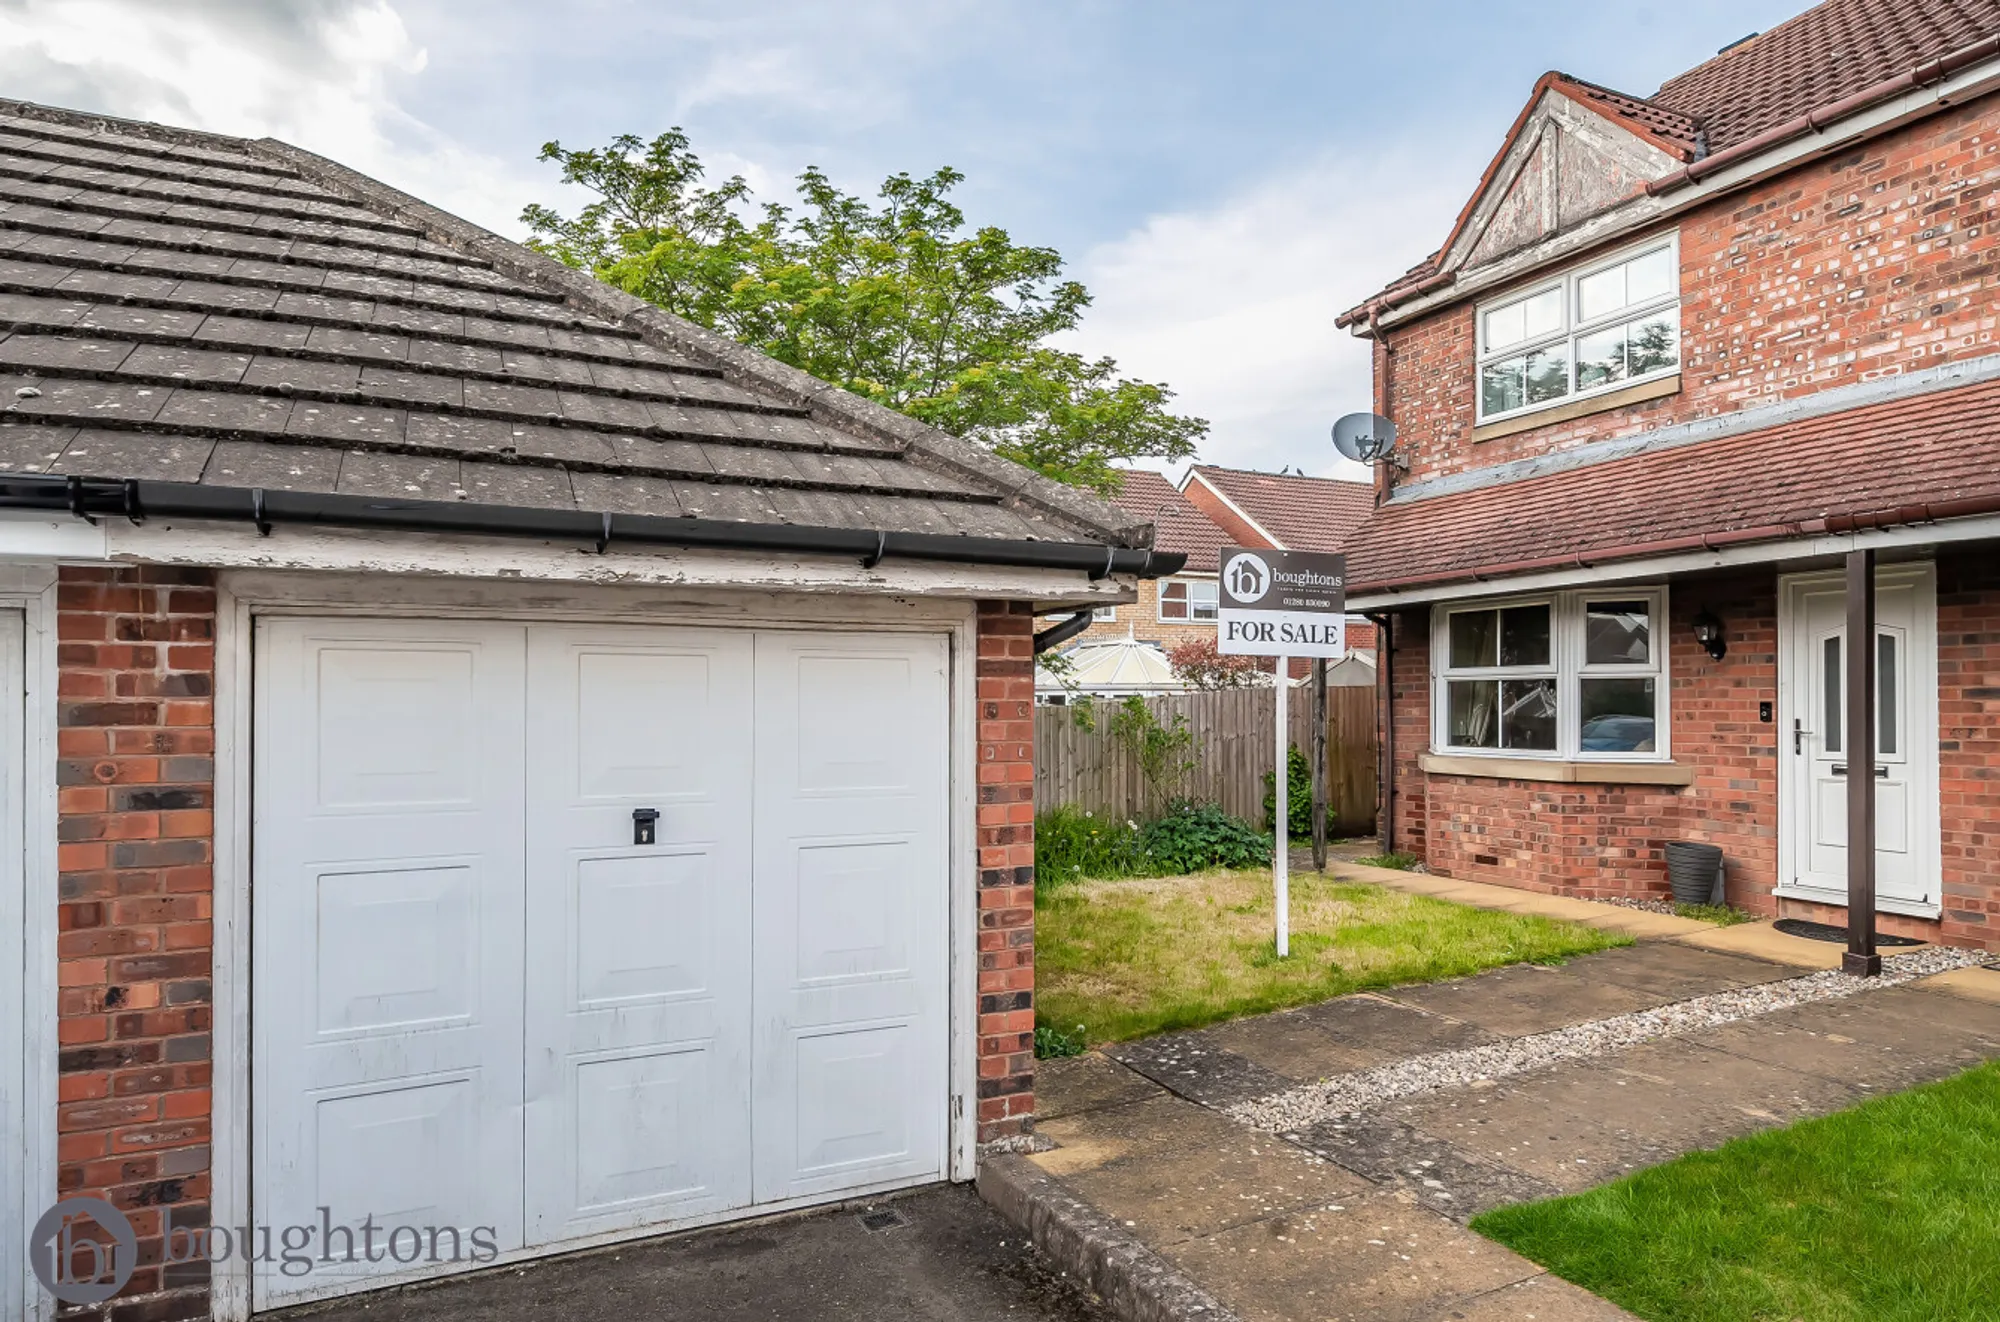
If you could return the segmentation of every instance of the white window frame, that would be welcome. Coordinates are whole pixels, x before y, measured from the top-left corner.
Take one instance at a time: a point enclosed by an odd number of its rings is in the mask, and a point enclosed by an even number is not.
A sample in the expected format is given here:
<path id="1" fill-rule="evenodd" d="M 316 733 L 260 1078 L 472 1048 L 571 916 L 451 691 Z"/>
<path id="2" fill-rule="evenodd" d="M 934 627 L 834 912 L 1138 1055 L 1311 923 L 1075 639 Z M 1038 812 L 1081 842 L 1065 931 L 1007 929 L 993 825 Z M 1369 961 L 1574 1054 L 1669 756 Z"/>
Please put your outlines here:
<path id="1" fill-rule="evenodd" d="M 1440 755 L 1559 761 L 1659 763 L 1671 761 L 1671 687 L 1668 589 L 1663 585 L 1608 587 L 1457 601 L 1433 608 L 1431 650 L 1432 661 L 1431 750 Z M 1556 680 L 1558 710 L 1556 748 L 1543 750 L 1459 746 L 1449 743 L 1448 684 L 1454 680 L 1552 678 Z M 1546 604 L 1551 608 L 1551 658 L 1545 667 L 1450 667 L 1450 622 L 1453 615 Z M 1656 681 L 1654 749 L 1646 752 L 1590 752 L 1581 750 L 1580 693 L 1583 678 L 1652 678 Z M 1651 659 L 1645 664 L 1589 664 L 1585 662 L 1587 602 L 1644 600 L 1649 604 Z"/>
<path id="2" fill-rule="evenodd" d="M 1629 247 L 1602 259 L 1476 305 L 1474 311 L 1475 358 L 1473 385 L 1477 424 L 1511 419 L 1677 375 L 1682 369 L 1683 352 L 1677 352 L 1674 364 L 1579 391 L 1577 384 L 1577 340 L 1607 327 L 1637 320 L 1670 308 L 1676 311 L 1677 338 L 1681 333 L 1678 313 L 1682 301 L 1678 233 L 1674 232 Z M 1590 276 L 1665 248 L 1670 254 L 1669 263 L 1676 276 L 1671 294 L 1623 306 L 1612 313 L 1585 321 L 1579 315 L 1579 284 Z M 1565 347 L 1568 391 L 1560 396 L 1493 413 L 1485 411 L 1484 371 L 1489 364 L 1557 346 Z M 1487 313 L 1561 288 L 1562 319 L 1559 328 L 1542 336 L 1521 340 L 1494 350 L 1486 342 Z M 1677 350 L 1684 350 L 1684 340 L 1677 339 Z"/>
<path id="3" fill-rule="evenodd" d="M 1115 622 L 1117 615 L 1117 607 L 1113 605 L 1093 607 L 1092 622 Z"/>
<path id="4" fill-rule="evenodd" d="M 1181 575 L 1160 580 L 1156 595 L 1156 616 L 1159 623 L 1199 625 L 1216 623 L 1219 616 L 1219 578 Z M 1186 584 L 1189 590 L 1186 597 L 1187 614 L 1183 616 L 1170 616 L 1164 611 L 1168 600 L 1165 589 L 1171 584 Z M 1205 605 L 1195 599 L 1195 588 L 1206 587 L 1211 597 L 1205 606 L 1210 613 L 1204 618 L 1197 615 L 1196 611 Z"/>

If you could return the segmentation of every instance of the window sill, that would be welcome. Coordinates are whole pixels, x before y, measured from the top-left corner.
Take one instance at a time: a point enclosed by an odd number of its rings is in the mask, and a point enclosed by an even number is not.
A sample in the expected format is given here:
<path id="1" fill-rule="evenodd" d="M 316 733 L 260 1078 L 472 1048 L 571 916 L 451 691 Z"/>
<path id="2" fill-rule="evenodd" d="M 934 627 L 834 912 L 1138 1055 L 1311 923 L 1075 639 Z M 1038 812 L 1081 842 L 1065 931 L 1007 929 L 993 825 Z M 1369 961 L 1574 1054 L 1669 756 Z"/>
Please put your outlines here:
<path id="1" fill-rule="evenodd" d="M 1693 783 L 1694 767 L 1673 762 L 1609 762 L 1480 755 L 1423 753 L 1418 764 L 1427 773 L 1556 783 L 1627 784 L 1679 787 Z"/>
<path id="2" fill-rule="evenodd" d="M 1632 405 L 1675 394 L 1681 390 L 1681 374 L 1676 374 L 1603 394 L 1577 399 L 1474 427 L 1470 437 L 1475 443 L 1495 439 L 1563 421 Z"/>

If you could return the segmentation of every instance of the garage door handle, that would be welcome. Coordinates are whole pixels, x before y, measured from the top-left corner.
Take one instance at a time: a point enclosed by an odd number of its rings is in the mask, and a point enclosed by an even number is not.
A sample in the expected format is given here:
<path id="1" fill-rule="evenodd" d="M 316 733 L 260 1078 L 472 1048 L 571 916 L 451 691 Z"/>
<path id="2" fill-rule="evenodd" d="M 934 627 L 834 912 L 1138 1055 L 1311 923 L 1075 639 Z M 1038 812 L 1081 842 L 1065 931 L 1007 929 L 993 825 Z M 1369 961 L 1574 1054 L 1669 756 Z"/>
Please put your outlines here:
<path id="1" fill-rule="evenodd" d="M 633 810 L 633 844 L 638 845 L 653 845 L 656 841 L 656 829 L 659 812 L 656 808 L 638 808 Z"/>

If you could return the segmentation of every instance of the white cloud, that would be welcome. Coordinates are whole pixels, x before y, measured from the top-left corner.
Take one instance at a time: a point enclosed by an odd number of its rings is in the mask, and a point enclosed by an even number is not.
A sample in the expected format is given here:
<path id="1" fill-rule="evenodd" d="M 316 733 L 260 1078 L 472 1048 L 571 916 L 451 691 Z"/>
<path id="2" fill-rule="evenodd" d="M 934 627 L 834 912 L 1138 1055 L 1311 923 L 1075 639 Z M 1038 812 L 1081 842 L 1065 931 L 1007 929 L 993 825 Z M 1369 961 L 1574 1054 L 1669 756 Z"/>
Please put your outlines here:
<path id="1" fill-rule="evenodd" d="M 1127 374 L 1169 384 L 1178 394 L 1177 407 L 1211 421 L 1202 460 L 1243 467 L 1299 466 L 1316 475 L 1360 476 L 1360 468 L 1337 459 L 1327 438 L 1339 414 L 1371 408 L 1371 368 L 1367 345 L 1334 326 L 1334 319 L 1441 243 L 1479 163 L 1442 159 L 1433 144 L 1422 150 L 1382 150 L 1369 157 L 1337 152 L 1262 181 L 1216 207 L 1156 216 L 1132 232 L 1087 252 L 1077 269 L 1096 299 L 1074 341 L 1084 352 L 1112 354 Z"/>
<path id="2" fill-rule="evenodd" d="M 456 145 L 396 106 L 397 85 L 422 73 L 428 59 L 388 0 L 294 0 L 283 4 L 244 0 L 180 0 L 172 5 L 136 0 L 22 0 L 0 6 L 0 87 L 9 97 L 235 135 L 278 137 L 368 173 L 482 224 L 512 233 L 522 203 L 534 195 L 535 181 L 525 171 Z"/>

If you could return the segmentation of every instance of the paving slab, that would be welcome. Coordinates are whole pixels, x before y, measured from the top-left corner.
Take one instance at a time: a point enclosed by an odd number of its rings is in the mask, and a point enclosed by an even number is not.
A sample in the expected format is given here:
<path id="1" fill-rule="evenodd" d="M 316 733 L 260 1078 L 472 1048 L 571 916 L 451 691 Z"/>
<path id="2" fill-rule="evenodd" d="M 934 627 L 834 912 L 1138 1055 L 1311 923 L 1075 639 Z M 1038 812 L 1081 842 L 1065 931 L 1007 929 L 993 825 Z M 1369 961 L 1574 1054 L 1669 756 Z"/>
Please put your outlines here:
<path id="1" fill-rule="evenodd" d="M 1366 1178 L 1273 1136 L 1244 1129 L 1218 1143 L 1182 1148 L 1169 1154 L 1145 1151 L 1065 1176 L 1067 1189 L 1125 1226 L 1142 1241 L 1157 1248 L 1278 1214 L 1345 1202 L 1374 1189 Z M 1040 1166 L 1057 1152 L 1032 1157 Z"/>
<path id="2" fill-rule="evenodd" d="M 1306 1150 L 1389 1187 L 1404 1189 L 1426 1207 L 1461 1223 L 1492 1207 L 1547 1198 L 1561 1192 L 1555 1186 L 1502 1165 L 1476 1159 L 1446 1141 L 1379 1113 L 1339 1116 L 1287 1137 Z"/>
<path id="3" fill-rule="evenodd" d="M 1957 969 L 1920 980 L 1918 985 L 1928 990 L 1944 992 L 1983 1003 L 2000 1005 L 2000 968 L 1988 966 L 1975 966 Z"/>
<path id="4" fill-rule="evenodd" d="M 1606 982 L 1586 980 L 1553 966 L 1515 965 L 1459 979 L 1395 989 L 1382 994 L 1397 1003 L 1449 1017 L 1506 1037 L 1538 1033 L 1660 1005 L 1662 998 Z"/>
<path id="5" fill-rule="evenodd" d="M 1689 1151 L 1714 1147 L 1730 1138 L 1841 1108 L 1861 1099 L 1854 1090 L 1836 1081 L 1673 1039 L 1626 1050 L 1587 1066 L 1573 1062 L 1482 1088 L 1459 1089 L 1387 1108 L 1385 1113 L 1476 1158 L 1525 1173 L 1565 1191 L 1580 1190 Z"/>
<path id="6" fill-rule="evenodd" d="M 1162 1252 L 1246 1322 L 1298 1322 L 1299 1318 L 1332 1322 L 1408 1322 L 1435 1317 L 1456 1302 L 1543 1274 L 1542 1269 L 1504 1248 L 1439 1218 L 1404 1196 L 1385 1192 L 1337 1205 L 1340 1209 L 1277 1216 L 1171 1246 Z"/>
<path id="7" fill-rule="evenodd" d="M 1031 1154 L 1031 1161 L 1053 1175 L 1065 1175 L 1099 1166 L 1133 1153 L 1170 1154 L 1192 1147 L 1224 1143 L 1244 1131 L 1232 1121 L 1210 1109 L 1167 1093 L 1037 1122 L 1038 1135 L 1059 1145 L 1053 1150 Z"/>
<path id="8" fill-rule="evenodd" d="M 1545 1274 L 1456 1303 L 1425 1322 L 1638 1322 L 1634 1315 L 1601 1298 L 1552 1275 Z"/>
<path id="9" fill-rule="evenodd" d="M 1818 941 L 1778 932 L 1769 920 L 1724 927 L 1703 925 L 1705 929 L 1676 938 L 1681 943 L 1704 949 L 1742 954 L 1804 968 L 1823 969 L 1840 967 L 1845 947 L 1841 943 Z"/>
<path id="10" fill-rule="evenodd" d="M 1410 1057 L 1469 1047 L 1497 1040 L 1496 1036 L 1478 1027 L 1369 994 L 1357 994 L 1286 1011 L 1238 1020 L 1204 1032 L 1215 1045 L 1296 1082 L 1309 1082 Z"/>
<path id="11" fill-rule="evenodd" d="M 1107 1055 L 1176 1093 L 1207 1106 L 1223 1107 L 1264 1097 L 1290 1088 L 1295 1081 L 1220 1045 L 1209 1029 L 1165 1034 L 1130 1042 L 1112 1044 L 1103 1049 Z"/>
<path id="12" fill-rule="evenodd" d="M 1674 942 L 1652 942 L 1573 958 L 1560 967 L 1566 972 L 1584 979 L 1611 983 L 1644 993 L 1665 1003 L 1800 976 L 1799 968 L 1740 954 L 1711 951 Z"/>
<path id="13" fill-rule="evenodd" d="M 1095 1050 L 1076 1057 L 1037 1061 L 1035 1077 L 1036 1116 L 1041 1121 L 1162 1094 L 1159 1085 Z"/>
<path id="14" fill-rule="evenodd" d="M 1114 1316 L 1032 1250 L 1026 1238 L 965 1186 L 938 1186 L 873 1208 L 898 1212 L 904 1224 L 874 1233 L 862 1225 L 860 1206 L 631 1243 L 406 1289 L 378 1292 L 302 1311 L 316 1322 L 532 1322 L 614 1317 L 624 1322 L 983 1322 L 1002 1317 L 1029 1322 L 1112 1322 Z"/>

